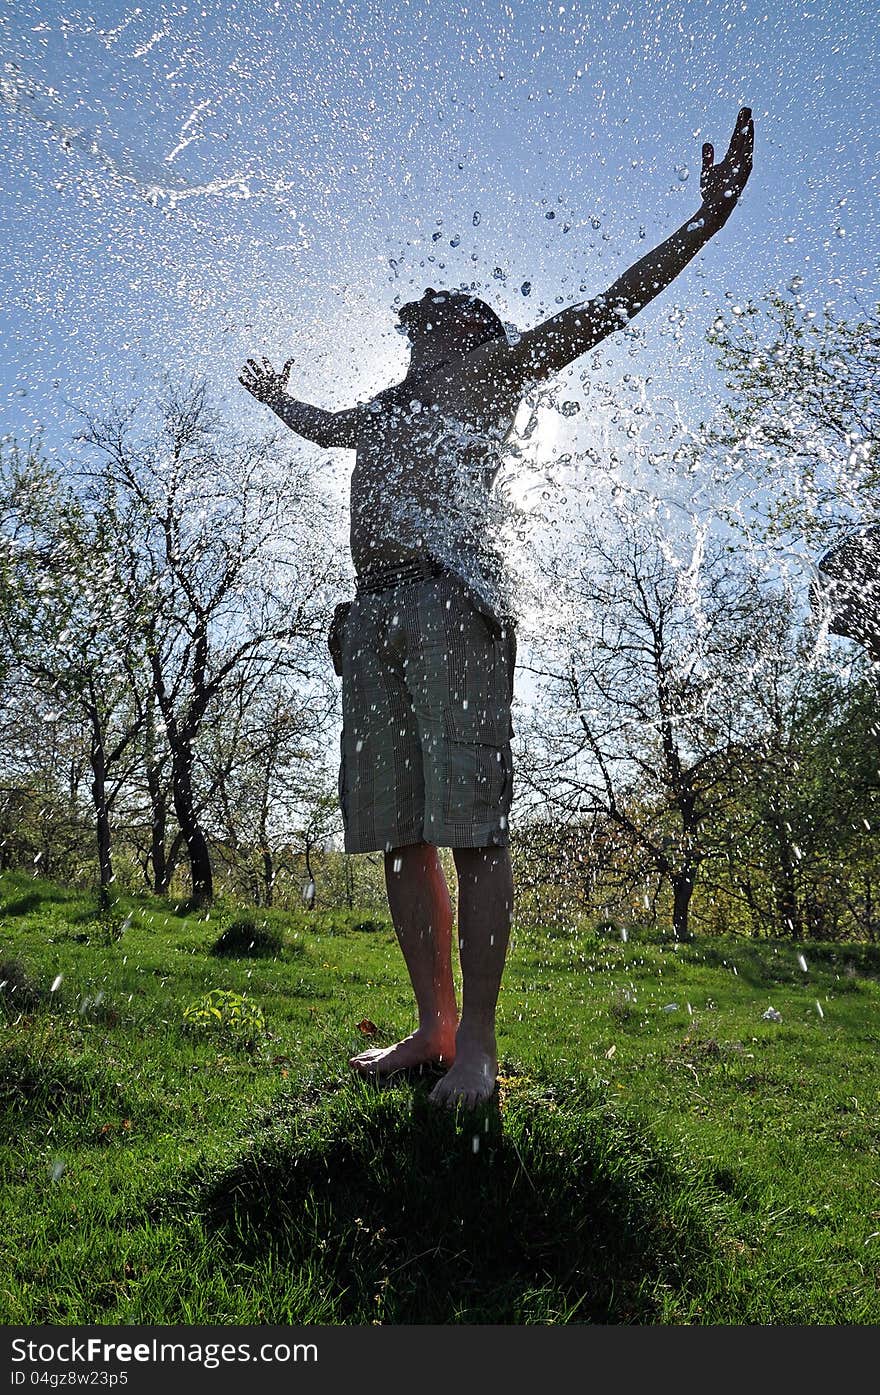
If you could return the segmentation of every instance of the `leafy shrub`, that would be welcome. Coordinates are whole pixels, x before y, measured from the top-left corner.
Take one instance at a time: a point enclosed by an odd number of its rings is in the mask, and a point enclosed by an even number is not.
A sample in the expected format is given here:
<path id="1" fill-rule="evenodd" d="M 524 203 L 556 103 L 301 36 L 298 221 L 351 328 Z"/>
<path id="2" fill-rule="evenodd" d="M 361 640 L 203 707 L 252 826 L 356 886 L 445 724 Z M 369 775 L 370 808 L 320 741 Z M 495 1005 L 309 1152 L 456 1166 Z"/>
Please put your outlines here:
<path id="1" fill-rule="evenodd" d="M 246 997 L 230 990 L 214 989 L 186 1006 L 183 1016 L 185 1029 L 191 1032 L 216 1035 L 233 1045 L 253 1050 L 266 1032 L 265 1016 L 261 1008 Z"/>

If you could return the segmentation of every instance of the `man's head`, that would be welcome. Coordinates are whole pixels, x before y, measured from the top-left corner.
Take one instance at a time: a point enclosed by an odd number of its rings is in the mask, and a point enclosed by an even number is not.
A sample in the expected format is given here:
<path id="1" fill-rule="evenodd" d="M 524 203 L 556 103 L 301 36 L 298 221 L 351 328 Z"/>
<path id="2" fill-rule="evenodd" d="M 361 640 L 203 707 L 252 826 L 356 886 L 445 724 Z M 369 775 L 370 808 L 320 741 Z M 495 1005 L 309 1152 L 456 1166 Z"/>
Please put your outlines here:
<path id="1" fill-rule="evenodd" d="M 492 339 L 505 336 L 504 324 L 496 313 L 483 301 L 467 292 L 438 290 L 428 287 L 419 300 L 408 302 L 399 308 L 398 318 L 407 336 L 414 345 L 418 341 L 440 340 L 450 349 L 465 353 Z"/>

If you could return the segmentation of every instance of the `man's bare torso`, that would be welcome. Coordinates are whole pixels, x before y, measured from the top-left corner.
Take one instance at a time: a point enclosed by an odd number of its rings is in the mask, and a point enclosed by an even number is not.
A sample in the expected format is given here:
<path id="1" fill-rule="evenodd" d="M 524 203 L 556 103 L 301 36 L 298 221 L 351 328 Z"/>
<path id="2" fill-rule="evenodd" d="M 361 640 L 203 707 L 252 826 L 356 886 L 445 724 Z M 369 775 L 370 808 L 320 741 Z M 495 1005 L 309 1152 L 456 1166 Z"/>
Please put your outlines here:
<path id="1" fill-rule="evenodd" d="M 356 460 L 351 479 L 351 553 L 358 574 L 376 564 L 387 565 L 429 555 L 453 565 L 458 554 L 472 555 L 490 541 L 491 527 L 490 489 L 501 463 L 504 445 L 512 429 L 522 391 L 514 373 L 506 371 L 509 346 L 501 339 L 385 390 L 359 409 L 356 434 Z"/>

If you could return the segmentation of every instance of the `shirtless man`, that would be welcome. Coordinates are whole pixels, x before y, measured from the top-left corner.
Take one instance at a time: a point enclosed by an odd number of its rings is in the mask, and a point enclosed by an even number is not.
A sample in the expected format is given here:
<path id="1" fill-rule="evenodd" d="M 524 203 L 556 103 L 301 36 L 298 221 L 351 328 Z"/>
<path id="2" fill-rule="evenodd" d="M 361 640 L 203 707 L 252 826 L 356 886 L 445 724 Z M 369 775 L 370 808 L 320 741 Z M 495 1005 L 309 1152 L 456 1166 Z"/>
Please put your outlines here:
<path id="1" fill-rule="evenodd" d="M 338 632 L 344 709 L 339 789 L 347 853 L 383 850 L 389 906 L 415 994 L 419 1027 L 400 1043 L 359 1053 L 349 1063 L 359 1072 L 381 1075 L 430 1064 L 449 1067 L 429 1096 L 436 1103 L 471 1107 L 493 1094 L 496 1081 L 495 1015 L 514 903 L 507 820 L 512 796 L 511 723 L 515 637 L 500 559 L 492 553 L 492 484 L 522 396 L 623 326 L 670 283 L 725 223 L 750 177 L 754 134 L 750 111 L 741 109 L 725 159 L 716 165 L 710 144 L 702 146 L 701 207 L 674 234 L 632 266 L 601 296 L 557 313 L 510 344 L 495 312 L 472 295 L 430 289 L 397 312 L 412 349 L 406 378 L 365 404 L 335 414 L 295 400 L 286 393 L 292 359 L 277 372 L 268 360 L 248 359 L 239 381 L 293 430 L 323 447 L 346 447 L 357 451 L 351 482 L 351 546 L 358 591 Z M 458 1016 L 451 960 L 453 905 L 436 850 L 451 847 L 457 875 L 462 1008 Z"/>

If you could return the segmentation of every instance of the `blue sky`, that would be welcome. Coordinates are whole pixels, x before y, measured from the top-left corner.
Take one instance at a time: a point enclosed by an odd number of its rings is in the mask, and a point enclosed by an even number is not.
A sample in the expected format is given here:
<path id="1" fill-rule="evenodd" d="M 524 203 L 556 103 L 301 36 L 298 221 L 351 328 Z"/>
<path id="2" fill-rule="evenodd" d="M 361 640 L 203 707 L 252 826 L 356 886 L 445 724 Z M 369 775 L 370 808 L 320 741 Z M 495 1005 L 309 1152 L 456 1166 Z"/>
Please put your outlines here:
<path id="1" fill-rule="evenodd" d="M 876 14 L 867 1 L 815 3 L 533 3 L 266 3 L 154 5 L 13 4 L 2 15 L 4 57 L 0 133 L 6 193 L 2 206 L 2 433 L 44 430 L 49 448 L 63 449 L 76 427 L 72 405 L 96 406 L 111 392 L 155 394 L 164 373 L 201 372 L 241 420 L 264 420 L 236 382 L 238 365 L 252 351 L 296 357 L 291 390 L 326 406 L 346 406 L 402 374 L 406 347 L 393 330 L 392 305 L 432 285 L 475 284 L 508 321 L 523 327 L 598 290 L 697 208 L 700 143 L 711 138 L 721 158 L 739 105 L 751 104 L 756 122 L 755 171 L 742 205 L 700 258 L 639 320 L 638 370 L 697 410 L 714 379 L 704 337 L 716 307 L 804 277 L 804 296 L 849 314 L 877 298 L 877 201 Z M 629 362 L 629 347 L 618 335 L 602 368 L 613 377 Z"/>

